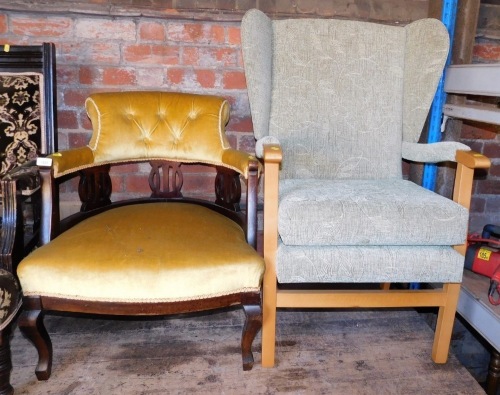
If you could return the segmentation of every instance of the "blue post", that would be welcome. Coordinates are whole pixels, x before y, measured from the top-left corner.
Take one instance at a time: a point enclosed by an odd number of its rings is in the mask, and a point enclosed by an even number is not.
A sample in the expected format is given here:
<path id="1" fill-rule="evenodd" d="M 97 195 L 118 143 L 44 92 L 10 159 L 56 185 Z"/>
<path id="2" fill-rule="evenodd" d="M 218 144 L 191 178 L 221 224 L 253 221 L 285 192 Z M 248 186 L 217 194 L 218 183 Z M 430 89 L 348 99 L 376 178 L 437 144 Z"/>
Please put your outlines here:
<path id="1" fill-rule="evenodd" d="M 433 143 L 441 141 L 441 133 L 442 113 L 446 98 L 446 94 L 444 91 L 444 87 L 445 71 L 440 79 L 434 99 L 431 107 L 430 114 L 428 133 L 427 143 Z M 450 38 L 450 49 L 446 63 L 446 67 L 451 63 L 451 46 L 453 42 L 457 9 L 457 0 L 444 0 L 443 3 L 441 20 L 448 30 Z M 436 164 L 424 164 L 423 179 L 422 186 L 430 190 L 434 190 L 436 182 L 437 168 Z"/>
<path id="2" fill-rule="evenodd" d="M 427 143 L 434 143 L 441 141 L 441 130 L 443 107 L 446 101 L 446 94 L 444 90 L 445 70 L 439 81 L 436 93 L 431 106 L 429 122 Z M 446 67 L 450 64 L 456 17 L 458 0 L 444 0 L 442 8 L 441 20 L 446 27 L 450 37 L 450 49 L 445 66 Z M 437 169 L 436 164 L 424 164 L 422 186 L 427 189 L 434 190 L 436 185 Z M 410 289 L 420 289 L 420 283 L 410 283 Z"/>

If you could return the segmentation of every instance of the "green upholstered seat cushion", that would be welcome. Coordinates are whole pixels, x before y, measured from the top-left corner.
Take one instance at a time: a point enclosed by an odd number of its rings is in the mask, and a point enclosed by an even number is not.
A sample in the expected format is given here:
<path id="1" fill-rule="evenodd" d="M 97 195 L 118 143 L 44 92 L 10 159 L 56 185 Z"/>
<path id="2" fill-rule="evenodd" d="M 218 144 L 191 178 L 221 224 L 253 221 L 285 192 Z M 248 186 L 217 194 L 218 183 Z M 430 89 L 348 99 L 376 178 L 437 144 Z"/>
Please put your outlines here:
<path id="1" fill-rule="evenodd" d="M 178 203 L 151 203 L 115 208 L 86 220 L 67 231 L 46 245 L 34 251 L 19 264 L 18 273 L 24 295 L 40 295 L 82 300 L 132 302 L 163 302 L 191 300 L 242 292 L 259 290 L 264 269 L 264 261 L 253 248 L 247 244 L 243 230 L 231 220 L 207 208 L 192 204 Z"/>
<path id="2" fill-rule="evenodd" d="M 454 245 L 463 244 L 466 240 L 468 220 L 468 210 L 459 204 L 421 187 L 409 181 L 397 179 L 393 180 L 284 180 L 280 182 L 279 222 L 278 227 L 280 236 L 285 245 L 315 245 L 334 246 L 357 245 L 405 245 L 409 246 Z"/>
<path id="3" fill-rule="evenodd" d="M 463 271 L 464 257 L 450 246 L 306 246 L 291 246 L 279 243 L 277 254 L 277 278 L 280 283 L 375 283 L 388 282 L 392 283 L 423 282 L 461 282 Z"/>

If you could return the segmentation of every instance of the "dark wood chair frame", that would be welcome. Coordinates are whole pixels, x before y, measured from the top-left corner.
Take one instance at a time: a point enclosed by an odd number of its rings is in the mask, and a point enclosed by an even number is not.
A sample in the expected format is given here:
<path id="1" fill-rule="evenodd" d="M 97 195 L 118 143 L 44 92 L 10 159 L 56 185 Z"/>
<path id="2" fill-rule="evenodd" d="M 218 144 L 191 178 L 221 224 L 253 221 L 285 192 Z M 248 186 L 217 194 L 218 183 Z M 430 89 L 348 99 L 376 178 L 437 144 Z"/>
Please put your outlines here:
<path id="1" fill-rule="evenodd" d="M 111 202 L 111 179 L 109 175 L 110 165 L 105 165 L 80 171 L 79 195 L 82 201 L 81 211 L 60 222 L 58 204 L 58 181 L 54 179 L 50 168 L 41 167 L 43 203 L 42 212 L 42 244 L 48 243 L 51 239 L 85 219 L 116 207 L 133 204 L 145 204 L 155 202 L 180 202 L 203 205 L 231 219 L 240 225 L 245 231 L 247 242 L 256 249 L 257 221 L 257 200 L 259 173 L 258 161 L 249 164 L 246 195 L 246 211 L 242 212 L 239 205 L 241 190 L 239 173 L 218 166 L 215 181 L 215 203 L 183 197 L 181 192 L 183 176 L 180 163 L 161 161 L 150 162 L 152 166 L 149 181 L 152 191 L 151 197 L 115 202 Z M 42 296 L 23 297 L 23 310 L 18 323 L 21 330 L 33 343 L 38 351 L 39 359 L 35 374 L 40 381 L 50 378 L 52 361 L 52 344 L 43 323 L 44 314 L 48 311 L 94 314 L 147 316 L 175 314 L 208 310 L 242 304 L 246 316 L 241 343 L 244 370 L 250 370 L 253 366 L 252 343 L 262 324 L 261 292 L 245 292 L 207 299 L 166 303 L 132 303 L 92 302 Z"/>
<path id="2" fill-rule="evenodd" d="M 34 163 L 27 163 L 12 170 L 0 179 L 1 197 L 1 228 L 0 251 L 0 269 L 7 272 L 0 277 L 0 281 L 8 288 L 12 287 L 12 302 L 22 299 L 15 276 L 17 264 L 38 244 L 41 209 L 40 175 Z M 52 42 L 38 45 L 21 46 L 17 45 L 0 47 L 0 72 L 35 72 L 42 73 L 44 77 L 44 91 L 40 93 L 40 98 L 43 102 L 45 111 L 42 120 L 44 124 L 44 134 L 43 143 L 39 148 L 39 155 L 44 156 L 57 151 L 57 113 L 56 80 L 56 57 L 55 46 Z M 10 382 L 10 375 L 12 367 L 10 348 L 11 326 L 19 309 L 16 308 L 5 317 L 0 332 L 0 395 L 14 394 L 14 390 Z M 33 223 L 28 230 L 25 226 L 23 207 L 26 203 L 31 205 L 33 214 Z M 7 273 L 13 273 L 12 277 L 8 277 Z"/>
<path id="3" fill-rule="evenodd" d="M 0 288 L 2 291 L 0 298 L 2 302 L 3 317 L 0 320 L 0 395 L 13 395 L 14 389 L 10 383 L 10 377 L 12 366 L 10 344 L 10 340 L 12 328 L 12 323 L 21 306 L 21 294 L 17 279 L 12 273 L 4 269 L 0 269 Z"/>
<path id="4" fill-rule="evenodd" d="M 15 274 L 16 265 L 26 254 L 34 248 L 38 241 L 38 235 L 40 220 L 41 195 L 39 190 L 40 178 L 37 168 L 33 162 L 14 169 L 1 179 L 2 203 L 2 217 L 0 261 L 1 267 Z M 45 135 L 39 154 L 45 156 L 57 151 L 57 127 L 56 68 L 55 45 L 51 43 L 44 43 L 40 45 L 28 46 L 10 46 L 7 51 L 5 47 L 0 49 L 0 72 L 38 72 L 44 75 L 44 91 L 39 99 L 44 101 L 44 114 L 43 118 Z M 33 207 L 34 215 L 33 230 L 25 233 L 22 209 L 23 205 L 28 199 Z"/>

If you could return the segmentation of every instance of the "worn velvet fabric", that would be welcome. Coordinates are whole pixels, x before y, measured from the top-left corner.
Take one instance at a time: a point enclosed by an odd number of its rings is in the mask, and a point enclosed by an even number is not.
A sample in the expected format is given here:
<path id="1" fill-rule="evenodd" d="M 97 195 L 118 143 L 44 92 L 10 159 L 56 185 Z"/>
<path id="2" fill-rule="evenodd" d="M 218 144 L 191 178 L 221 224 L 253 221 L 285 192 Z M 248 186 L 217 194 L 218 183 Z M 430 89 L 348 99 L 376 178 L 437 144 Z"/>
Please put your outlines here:
<path id="1" fill-rule="evenodd" d="M 138 302 L 169 302 L 200 299 L 247 291 L 254 292 L 259 290 L 264 268 L 263 260 L 246 241 L 243 230 L 231 220 L 201 206 L 181 203 L 149 203 L 116 208 L 86 220 L 67 231 L 46 245 L 37 249 L 21 262 L 17 271 L 25 296 L 35 295 L 97 301 Z"/>
<path id="2" fill-rule="evenodd" d="M 227 100 L 216 96 L 154 91 L 138 91 L 134 92 L 100 93 L 91 95 L 86 102 L 86 108 L 93 125 L 93 133 L 88 146 L 52 155 L 55 178 L 97 164 L 105 164 L 119 162 L 125 159 L 129 161 L 139 161 L 160 159 L 193 163 L 198 162 L 226 167 L 236 171 L 245 176 L 249 160 L 254 158 L 250 155 L 231 148 L 225 134 L 225 126 L 228 122 L 230 109 Z"/>

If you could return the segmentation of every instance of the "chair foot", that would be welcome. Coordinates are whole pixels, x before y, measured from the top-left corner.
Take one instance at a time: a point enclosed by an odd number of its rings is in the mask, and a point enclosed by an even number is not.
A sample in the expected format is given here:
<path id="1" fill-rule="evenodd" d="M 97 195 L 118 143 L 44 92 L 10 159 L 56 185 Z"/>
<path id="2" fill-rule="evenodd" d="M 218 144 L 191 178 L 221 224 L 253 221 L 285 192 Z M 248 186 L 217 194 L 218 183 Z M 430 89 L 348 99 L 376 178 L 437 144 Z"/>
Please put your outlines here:
<path id="1" fill-rule="evenodd" d="M 246 317 L 245 323 L 243 329 L 241 345 L 242 349 L 243 369 L 245 371 L 251 370 L 253 367 L 254 361 L 252 352 L 251 347 L 256 335 L 262 326 L 262 308 L 258 305 L 243 305 Z"/>
<path id="2" fill-rule="evenodd" d="M 35 372 L 38 380 L 46 380 L 51 376 L 52 358 L 52 344 L 43 322 L 44 313 L 40 310 L 24 310 L 19 318 L 18 325 L 21 331 L 34 345 L 37 350 L 39 358 Z"/>
<path id="3" fill-rule="evenodd" d="M 442 364 L 447 362 L 451 339 L 452 331 L 454 323 L 456 311 L 460 290 L 460 284 L 451 284 L 443 284 L 443 291 L 446 295 L 446 301 L 445 305 L 439 308 L 434 340 L 432 351 L 432 358 L 435 363 Z"/>

